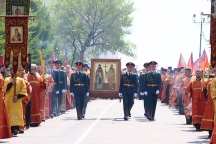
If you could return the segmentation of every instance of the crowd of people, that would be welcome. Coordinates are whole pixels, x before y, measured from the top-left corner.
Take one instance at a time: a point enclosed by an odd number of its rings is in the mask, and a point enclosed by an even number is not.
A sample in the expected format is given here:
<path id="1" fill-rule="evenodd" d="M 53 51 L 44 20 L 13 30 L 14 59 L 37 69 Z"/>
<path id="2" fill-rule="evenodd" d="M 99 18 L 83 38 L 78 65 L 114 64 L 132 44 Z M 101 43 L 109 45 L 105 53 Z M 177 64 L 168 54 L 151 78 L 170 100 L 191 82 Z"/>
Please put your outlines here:
<path id="1" fill-rule="evenodd" d="M 31 64 L 31 68 L 30 72 L 26 73 L 24 69 L 20 68 L 16 74 L 14 72 L 12 68 L 5 69 L 3 63 L 0 67 L 1 74 L 0 75 L 0 139 L 5 138 L 9 138 L 18 134 L 24 133 L 24 131 L 32 127 L 37 127 L 47 120 L 58 116 L 64 114 L 66 111 L 76 107 L 77 113 L 77 118 L 80 120 L 85 117 L 85 112 L 87 105 L 88 101 L 88 96 L 90 72 L 90 67 L 86 64 L 79 62 L 75 63 L 76 67 L 72 67 L 68 64 L 65 68 L 62 64 L 60 60 L 54 61 L 48 61 L 49 68 L 38 66 L 35 64 Z"/>
<path id="2" fill-rule="evenodd" d="M 160 71 L 162 80 L 162 86 L 158 97 L 161 101 L 161 103 L 167 104 L 169 108 L 177 109 L 180 115 L 185 115 L 185 124 L 192 125 L 195 127 L 196 131 L 206 131 L 209 133 L 210 143 L 216 143 L 216 120 L 214 117 L 216 116 L 215 112 L 216 108 L 216 103 L 215 99 L 216 93 L 216 78 L 215 80 L 216 73 L 216 69 L 212 69 L 212 70 L 208 72 L 204 72 L 203 70 L 197 70 L 193 72 L 190 68 L 186 67 L 176 68 L 172 69 L 172 67 L 168 67 L 167 69 L 163 68 L 162 67 Z"/>
<path id="3" fill-rule="evenodd" d="M 40 125 L 48 119 L 53 118 L 65 113 L 66 111 L 76 107 L 77 117 L 78 120 L 82 120 L 85 116 L 87 104 L 89 100 L 90 72 L 90 67 L 86 64 L 79 62 L 75 63 L 76 67 L 72 67 L 68 64 L 65 68 L 59 60 L 55 61 L 48 61 L 49 68 L 38 66 L 35 64 L 31 64 L 31 71 L 26 74 L 24 69 L 19 69 L 17 74 L 14 74 L 13 69 L 5 69 L 4 65 L 0 66 L 1 73 L 0 78 L 0 138 L 9 138 L 15 135 L 22 133 L 31 127 L 36 127 Z M 196 131 L 208 131 L 211 143 L 216 143 L 216 125 L 215 120 L 216 98 L 216 69 L 213 69 L 207 73 L 202 70 L 197 70 L 194 72 L 188 67 L 175 68 L 169 67 L 167 69 L 163 68 L 156 70 L 157 62 L 152 61 L 144 64 L 144 69 L 138 73 L 133 62 L 129 62 L 125 65 L 128 68 L 122 69 L 119 90 L 119 97 L 123 99 L 123 104 L 124 120 L 128 120 L 132 113 L 130 113 L 134 103 L 134 98 L 139 97 L 140 99 L 144 99 L 144 116 L 148 118 L 151 121 L 155 121 L 155 112 L 158 99 L 170 108 L 178 110 L 180 115 L 185 115 L 185 123 L 189 125 L 191 124 L 195 127 Z"/>

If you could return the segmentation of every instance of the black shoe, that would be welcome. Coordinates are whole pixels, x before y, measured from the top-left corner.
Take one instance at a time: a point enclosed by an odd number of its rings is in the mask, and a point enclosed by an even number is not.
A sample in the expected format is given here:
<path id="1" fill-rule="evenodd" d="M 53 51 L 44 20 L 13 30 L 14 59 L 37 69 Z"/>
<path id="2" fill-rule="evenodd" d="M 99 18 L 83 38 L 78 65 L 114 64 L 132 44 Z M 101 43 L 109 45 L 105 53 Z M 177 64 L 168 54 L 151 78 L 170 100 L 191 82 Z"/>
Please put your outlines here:
<path id="1" fill-rule="evenodd" d="M 55 116 L 52 114 L 49 116 L 52 118 Z"/>
<path id="2" fill-rule="evenodd" d="M 19 134 L 24 134 L 24 131 L 19 131 Z"/>
<path id="3" fill-rule="evenodd" d="M 131 115 L 130 110 L 128 116 L 131 117 Z"/>
<path id="4" fill-rule="evenodd" d="M 82 120 L 82 119 L 79 115 L 78 120 Z"/>
<path id="5" fill-rule="evenodd" d="M 201 129 L 200 128 L 196 128 L 196 131 L 201 131 Z"/>
<path id="6" fill-rule="evenodd" d="M 149 117 L 148 116 L 145 112 L 144 115 L 145 117 Z"/>
<path id="7" fill-rule="evenodd" d="M 155 119 L 154 118 L 150 118 L 150 121 L 155 121 Z"/>
<path id="8" fill-rule="evenodd" d="M 85 115 L 83 115 L 82 118 L 85 118 Z"/>
<path id="9" fill-rule="evenodd" d="M 17 135 L 18 134 L 18 130 L 16 128 L 13 132 L 13 135 Z"/>
<path id="10" fill-rule="evenodd" d="M 187 125 L 193 124 L 190 122 L 186 122 Z"/>
<path id="11" fill-rule="evenodd" d="M 146 119 L 151 120 L 151 117 L 148 115 L 145 116 L 148 118 Z"/>
<path id="12" fill-rule="evenodd" d="M 128 120 L 128 116 L 125 116 L 124 119 L 125 120 L 127 121 Z"/>

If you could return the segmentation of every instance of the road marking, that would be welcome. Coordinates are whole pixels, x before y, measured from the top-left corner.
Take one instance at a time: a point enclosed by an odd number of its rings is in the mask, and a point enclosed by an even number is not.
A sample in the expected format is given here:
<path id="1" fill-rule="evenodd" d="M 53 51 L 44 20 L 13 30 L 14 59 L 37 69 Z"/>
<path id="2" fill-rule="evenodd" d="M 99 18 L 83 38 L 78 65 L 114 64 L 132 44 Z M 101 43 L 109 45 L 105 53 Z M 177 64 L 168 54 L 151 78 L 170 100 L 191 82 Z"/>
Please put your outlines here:
<path id="1" fill-rule="evenodd" d="M 94 124 L 93 122 L 90 126 L 83 134 L 74 144 L 80 144 L 82 141 L 88 134 L 95 126 L 100 120 L 105 113 L 116 101 L 112 102 L 109 106 L 107 106 L 104 110 L 98 117 L 94 122 Z"/>

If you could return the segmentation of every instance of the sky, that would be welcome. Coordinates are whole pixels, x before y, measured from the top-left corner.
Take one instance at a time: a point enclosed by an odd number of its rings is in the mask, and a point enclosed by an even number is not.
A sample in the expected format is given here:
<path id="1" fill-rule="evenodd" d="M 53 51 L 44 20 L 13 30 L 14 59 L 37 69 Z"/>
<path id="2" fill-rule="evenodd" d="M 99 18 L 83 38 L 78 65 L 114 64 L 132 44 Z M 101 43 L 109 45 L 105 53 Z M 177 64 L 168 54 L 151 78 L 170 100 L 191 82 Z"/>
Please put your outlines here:
<path id="1" fill-rule="evenodd" d="M 206 0 L 145 0 L 134 0 L 134 6 L 135 10 L 132 15 L 134 18 L 133 25 L 131 29 L 132 34 L 126 37 L 126 39 L 131 41 L 136 44 L 137 48 L 136 55 L 137 55 L 135 59 L 131 58 L 121 54 L 120 56 L 123 66 L 126 62 L 131 61 L 135 63 L 138 69 L 141 69 L 144 63 L 148 62 L 153 60 L 158 62 L 159 67 L 169 67 L 167 66 L 177 67 L 178 62 L 181 52 L 187 64 L 190 55 L 193 51 L 193 57 L 194 61 L 198 58 L 199 54 L 200 34 L 200 23 L 195 23 L 193 23 L 192 16 L 196 14 L 198 22 L 200 22 L 200 13 L 202 12 L 209 15 L 211 5 L 210 1 Z M 209 59 L 210 53 L 210 46 L 206 43 L 204 37 L 202 40 L 202 46 L 201 53 L 205 49 Z M 205 38 L 209 40 L 210 24 L 203 24 L 203 31 Z"/>

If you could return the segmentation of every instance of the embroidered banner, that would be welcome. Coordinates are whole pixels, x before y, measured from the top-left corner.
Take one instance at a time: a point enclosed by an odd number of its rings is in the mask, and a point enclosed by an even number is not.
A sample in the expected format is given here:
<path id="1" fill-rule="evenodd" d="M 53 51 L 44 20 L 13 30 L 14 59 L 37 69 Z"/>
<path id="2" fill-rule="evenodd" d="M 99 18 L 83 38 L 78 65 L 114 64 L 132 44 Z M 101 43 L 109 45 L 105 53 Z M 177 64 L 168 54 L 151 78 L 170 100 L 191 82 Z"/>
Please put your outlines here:
<path id="1" fill-rule="evenodd" d="M 210 37 L 211 51 L 211 64 L 212 68 L 215 68 L 216 64 L 216 17 L 215 19 L 212 15 L 211 17 L 210 32 Z"/>
<path id="2" fill-rule="evenodd" d="M 10 57 L 12 52 L 13 54 L 13 60 L 12 65 L 14 73 L 16 73 L 18 69 L 19 53 L 21 53 L 21 64 L 24 69 L 26 68 L 27 62 L 27 51 L 28 33 L 28 16 L 6 16 L 5 19 L 5 58 L 4 62 L 6 69 L 10 64 Z"/>
<path id="3" fill-rule="evenodd" d="M 30 0 L 7 0 L 6 3 L 6 15 L 29 15 L 30 4 Z"/>

